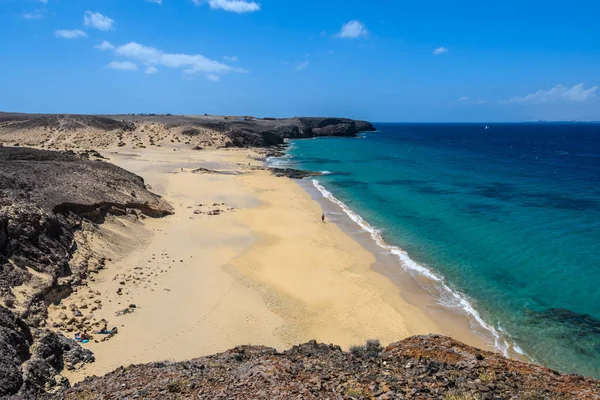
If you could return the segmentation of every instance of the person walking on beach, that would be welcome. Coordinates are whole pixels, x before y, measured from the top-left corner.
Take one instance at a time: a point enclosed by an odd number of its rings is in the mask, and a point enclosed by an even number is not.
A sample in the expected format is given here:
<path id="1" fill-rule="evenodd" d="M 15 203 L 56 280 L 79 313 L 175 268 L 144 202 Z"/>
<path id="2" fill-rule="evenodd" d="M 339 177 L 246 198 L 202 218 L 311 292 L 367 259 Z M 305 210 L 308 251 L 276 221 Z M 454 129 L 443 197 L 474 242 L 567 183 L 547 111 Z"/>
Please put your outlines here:
<path id="1" fill-rule="evenodd" d="M 321 219 L 324 224 L 325 222 L 325 216 L 326 215 L 322 214 Z"/>

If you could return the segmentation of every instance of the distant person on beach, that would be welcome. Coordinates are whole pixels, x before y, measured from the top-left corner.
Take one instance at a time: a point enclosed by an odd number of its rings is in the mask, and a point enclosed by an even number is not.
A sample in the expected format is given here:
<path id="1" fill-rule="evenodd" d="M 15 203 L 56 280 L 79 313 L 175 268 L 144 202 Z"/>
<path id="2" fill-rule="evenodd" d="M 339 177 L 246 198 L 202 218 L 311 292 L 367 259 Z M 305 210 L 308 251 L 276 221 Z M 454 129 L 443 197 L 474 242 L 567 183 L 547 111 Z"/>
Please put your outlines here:
<path id="1" fill-rule="evenodd" d="M 321 219 L 324 224 L 325 222 L 325 216 L 326 215 L 322 214 Z"/>

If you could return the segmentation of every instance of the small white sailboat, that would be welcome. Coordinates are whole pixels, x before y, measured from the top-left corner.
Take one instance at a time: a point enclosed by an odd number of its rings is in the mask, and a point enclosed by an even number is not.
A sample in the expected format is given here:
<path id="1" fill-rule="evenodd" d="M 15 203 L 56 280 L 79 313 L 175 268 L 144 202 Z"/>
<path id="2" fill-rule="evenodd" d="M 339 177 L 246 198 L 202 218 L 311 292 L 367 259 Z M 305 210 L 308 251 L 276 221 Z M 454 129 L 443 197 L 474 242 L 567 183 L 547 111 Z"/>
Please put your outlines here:
<path id="1" fill-rule="evenodd" d="M 490 129 L 488 125 L 486 125 L 484 129 L 486 130 Z"/>

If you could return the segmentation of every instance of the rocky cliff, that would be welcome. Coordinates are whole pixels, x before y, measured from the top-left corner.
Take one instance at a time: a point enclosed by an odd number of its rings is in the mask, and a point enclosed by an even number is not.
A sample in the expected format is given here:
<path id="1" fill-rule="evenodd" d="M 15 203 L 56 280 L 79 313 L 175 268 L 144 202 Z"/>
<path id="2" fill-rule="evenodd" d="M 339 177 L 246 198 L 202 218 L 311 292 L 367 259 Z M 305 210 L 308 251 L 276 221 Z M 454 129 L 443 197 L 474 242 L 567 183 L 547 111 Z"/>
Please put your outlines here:
<path id="1" fill-rule="evenodd" d="M 508 359 L 498 354 L 479 350 L 446 337 L 431 335 L 408 338 L 382 349 L 376 341 L 369 341 L 365 346 L 357 347 L 346 353 L 336 346 L 310 342 L 280 353 L 271 348 L 243 346 L 215 355 L 178 363 L 165 362 L 123 367 L 102 377 L 91 377 L 56 397 L 64 399 L 112 398 L 209 399 L 441 399 L 449 400 L 510 399 L 600 399 L 600 383 L 589 378 L 562 374 L 537 365 Z"/>
<path id="2" fill-rule="evenodd" d="M 17 148 L 0 147 L 0 396 L 24 391 L 28 393 L 61 383 L 53 378 L 69 363 L 65 360 L 75 351 L 82 360 L 90 360 L 91 354 L 82 353 L 74 341 L 48 332 L 43 328 L 47 307 L 50 303 L 70 293 L 74 287 L 87 279 L 91 261 L 101 265 L 103 260 L 80 259 L 77 263 L 72 262 L 72 255 L 78 249 L 75 237 L 85 220 L 90 224 L 102 223 L 107 214 L 121 215 L 135 213 L 158 217 L 173 212 L 170 205 L 146 189 L 142 178 L 106 162 L 89 160 L 89 153 L 78 155 L 73 153 Z"/>
<path id="3" fill-rule="evenodd" d="M 371 123 L 343 118 L 318 118 L 300 117 L 281 119 L 226 116 L 123 115 L 102 116 L 80 115 L 53 115 L 0 113 L 0 142 L 56 149 L 72 148 L 86 148 L 170 146 L 187 146 L 198 149 L 216 147 L 264 147 L 282 144 L 285 138 L 309 138 L 319 136 L 356 136 L 359 132 L 375 130 Z"/>

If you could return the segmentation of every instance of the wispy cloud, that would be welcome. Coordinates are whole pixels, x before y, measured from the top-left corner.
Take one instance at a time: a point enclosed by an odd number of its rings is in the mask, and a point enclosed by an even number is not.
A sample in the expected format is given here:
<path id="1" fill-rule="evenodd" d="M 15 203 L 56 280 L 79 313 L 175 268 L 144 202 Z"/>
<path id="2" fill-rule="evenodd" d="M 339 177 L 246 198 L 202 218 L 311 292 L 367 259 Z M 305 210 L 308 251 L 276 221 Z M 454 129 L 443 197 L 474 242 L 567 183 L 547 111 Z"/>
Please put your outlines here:
<path id="1" fill-rule="evenodd" d="M 110 50 L 114 49 L 114 46 L 109 42 L 105 40 L 99 44 L 95 46 L 94 47 L 101 50 Z"/>
<path id="2" fill-rule="evenodd" d="M 459 103 L 466 104 L 484 104 L 485 102 L 485 100 L 483 99 L 479 99 L 466 96 L 463 96 L 457 99 Z"/>
<path id="3" fill-rule="evenodd" d="M 55 36 L 58 37 L 68 39 L 74 39 L 84 37 L 88 36 L 87 35 L 84 31 L 76 29 L 72 30 L 56 30 L 55 32 Z"/>
<path id="4" fill-rule="evenodd" d="M 168 53 L 152 47 L 142 45 L 135 42 L 130 42 L 113 49 L 116 54 L 142 63 L 148 67 L 146 71 L 151 67 L 163 66 L 169 68 L 182 69 L 184 73 L 188 75 L 202 73 L 206 74 L 207 79 L 214 81 L 214 76 L 217 76 L 230 73 L 243 73 L 248 72 L 243 69 L 230 66 L 220 62 L 213 60 L 201 55 L 172 53 Z"/>
<path id="5" fill-rule="evenodd" d="M 433 50 L 433 55 L 440 55 L 449 52 L 449 49 L 445 47 L 439 47 Z"/>
<path id="6" fill-rule="evenodd" d="M 145 74 L 154 74 L 158 73 L 158 69 L 157 68 L 153 66 L 146 67 Z"/>
<path id="7" fill-rule="evenodd" d="M 162 4 L 162 0 L 145 0 L 148 2 L 157 4 L 161 5 Z"/>
<path id="8" fill-rule="evenodd" d="M 309 63 L 308 61 L 304 61 L 296 66 L 296 70 L 298 70 L 298 71 L 306 69 L 309 65 Z"/>
<path id="9" fill-rule="evenodd" d="M 550 89 L 546 90 L 541 89 L 533 93 L 522 96 L 516 96 L 500 103 L 529 104 L 542 104 L 562 101 L 572 103 L 582 103 L 596 97 L 596 93 L 599 88 L 597 85 L 586 89 L 583 83 L 579 83 L 570 88 L 562 85 L 557 85 Z"/>
<path id="10" fill-rule="evenodd" d="M 242 13 L 260 11 L 260 5 L 253 1 L 243 0 L 193 0 L 193 3 L 197 6 L 204 4 L 209 4 L 210 8 L 215 9 L 221 9 L 226 11 L 238 13 Z"/>
<path id="11" fill-rule="evenodd" d="M 343 25 L 339 33 L 336 34 L 335 37 L 347 39 L 352 39 L 362 37 L 368 37 L 368 32 L 364 24 L 357 20 L 351 20 Z"/>
<path id="12" fill-rule="evenodd" d="M 37 9 L 32 12 L 23 14 L 23 18 L 30 20 L 34 20 L 41 19 L 45 17 L 47 13 L 47 11 L 43 9 Z"/>
<path id="13" fill-rule="evenodd" d="M 227 61 L 233 62 L 237 62 L 239 60 L 237 56 L 223 56 L 223 59 Z"/>
<path id="14" fill-rule="evenodd" d="M 207 74 L 206 77 L 206 79 L 212 82 L 219 82 L 221 78 L 218 75 L 214 74 Z"/>
<path id="15" fill-rule="evenodd" d="M 90 26 L 94 28 L 99 30 L 106 31 L 113 29 L 115 21 L 108 17 L 96 12 L 86 11 L 84 15 L 84 26 Z"/>
<path id="16" fill-rule="evenodd" d="M 116 61 L 109 63 L 107 66 L 107 68 L 119 70 L 134 71 L 138 69 L 137 65 L 132 62 L 127 61 L 123 62 Z"/>

